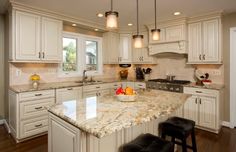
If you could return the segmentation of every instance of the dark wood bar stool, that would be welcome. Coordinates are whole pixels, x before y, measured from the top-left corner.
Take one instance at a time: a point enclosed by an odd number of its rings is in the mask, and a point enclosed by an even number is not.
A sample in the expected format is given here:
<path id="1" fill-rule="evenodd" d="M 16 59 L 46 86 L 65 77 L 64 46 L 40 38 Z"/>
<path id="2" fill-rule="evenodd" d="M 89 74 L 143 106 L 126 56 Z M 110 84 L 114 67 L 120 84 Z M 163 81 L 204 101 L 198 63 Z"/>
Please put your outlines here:
<path id="1" fill-rule="evenodd" d="M 158 137 L 151 134 L 142 134 L 132 141 L 126 144 L 120 148 L 120 152 L 174 152 L 174 145 L 173 143 L 162 139 Z"/>
<path id="2" fill-rule="evenodd" d="M 166 121 L 159 124 L 159 133 L 162 139 L 165 139 L 167 135 L 171 137 L 171 141 L 175 144 L 182 145 L 182 150 L 183 152 L 187 152 L 187 148 L 191 149 L 194 151 L 192 152 L 197 152 L 197 149 L 195 135 L 194 126 L 195 128 L 195 122 L 191 120 L 186 119 L 177 117 L 172 117 L 167 120 Z M 186 141 L 189 135 L 191 135 L 192 141 L 192 146 L 187 145 L 187 141 Z M 175 140 L 175 139 L 179 139 L 181 142 Z"/>

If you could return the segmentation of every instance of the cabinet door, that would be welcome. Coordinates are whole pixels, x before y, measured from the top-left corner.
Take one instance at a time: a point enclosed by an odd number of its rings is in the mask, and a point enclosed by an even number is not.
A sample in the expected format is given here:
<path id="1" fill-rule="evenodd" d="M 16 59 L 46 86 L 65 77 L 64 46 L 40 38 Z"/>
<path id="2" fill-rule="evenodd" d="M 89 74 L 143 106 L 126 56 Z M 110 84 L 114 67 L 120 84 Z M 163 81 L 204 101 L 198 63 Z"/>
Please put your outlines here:
<path id="1" fill-rule="evenodd" d="M 166 35 L 166 42 L 177 41 L 184 40 L 184 26 L 182 25 L 178 26 L 169 27 L 165 29 Z"/>
<path id="2" fill-rule="evenodd" d="M 72 88 L 74 87 L 70 88 L 58 89 L 56 91 L 56 103 L 60 103 L 65 101 L 74 100 L 78 100 L 82 98 L 82 88 L 80 87 L 76 87 Z"/>
<path id="3" fill-rule="evenodd" d="M 216 127 L 216 98 L 212 97 L 200 97 L 199 100 L 199 126 L 206 127 L 211 129 L 215 129 Z"/>
<path id="4" fill-rule="evenodd" d="M 78 152 L 77 145 L 77 143 L 76 132 L 75 132 L 53 120 L 51 120 L 51 133 L 50 148 L 52 148 L 48 150 L 51 152 Z"/>
<path id="5" fill-rule="evenodd" d="M 142 53 L 142 48 L 133 48 L 132 58 L 132 62 L 137 63 L 142 63 L 141 59 Z"/>
<path id="6" fill-rule="evenodd" d="M 103 47 L 105 54 L 104 52 L 103 56 L 106 56 L 105 62 L 107 63 L 114 64 L 118 64 L 119 60 L 119 35 L 118 33 L 108 32 L 106 33 L 104 33 L 103 37 L 105 37 L 106 44 L 104 48 Z"/>
<path id="7" fill-rule="evenodd" d="M 102 90 L 98 91 L 99 95 L 100 96 L 107 95 L 111 94 L 111 93 L 110 89 L 105 89 L 107 90 Z"/>
<path id="8" fill-rule="evenodd" d="M 43 60 L 54 61 L 58 61 L 62 60 L 61 55 L 62 57 L 62 21 L 43 17 L 42 20 L 42 53 L 41 57 Z"/>
<path id="9" fill-rule="evenodd" d="M 198 123 L 198 98 L 197 96 L 193 96 L 189 98 L 184 105 L 184 118 L 192 120 L 196 122 L 197 125 Z"/>
<path id="10" fill-rule="evenodd" d="M 39 61 L 40 59 L 40 16 L 31 14 L 30 14 L 23 12 L 16 11 L 16 23 L 12 26 L 16 26 L 16 49 L 15 47 L 16 55 L 16 60 Z"/>
<path id="11" fill-rule="evenodd" d="M 90 91 L 88 92 L 83 92 L 83 98 L 92 97 L 96 97 L 98 95 L 98 91 Z"/>
<path id="12" fill-rule="evenodd" d="M 203 61 L 210 62 L 218 62 L 219 60 L 219 20 L 217 19 L 213 20 L 211 20 L 203 22 Z"/>
<path id="13" fill-rule="evenodd" d="M 202 32 L 201 25 L 202 25 L 200 21 L 199 23 L 197 23 L 189 24 L 188 31 L 189 48 L 188 57 L 188 62 L 192 62 L 196 63 L 197 62 L 201 62 L 202 56 Z"/>
<path id="14" fill-rule="evenodd" d="M 121 57 L 120 63 L 131 63 L 132 61 L 132 52 L 131 39 L 131 35 L 129 34 L 120 34 L 120 59 Z"/>

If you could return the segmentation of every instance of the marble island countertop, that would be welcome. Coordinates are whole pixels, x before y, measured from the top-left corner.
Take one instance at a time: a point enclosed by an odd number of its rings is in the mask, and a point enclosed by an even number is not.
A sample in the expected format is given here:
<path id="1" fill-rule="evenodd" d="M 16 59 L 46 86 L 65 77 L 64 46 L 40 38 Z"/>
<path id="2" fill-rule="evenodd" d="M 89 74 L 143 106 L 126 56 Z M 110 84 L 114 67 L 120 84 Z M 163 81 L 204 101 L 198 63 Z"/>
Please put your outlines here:
<path id="1" fill-rule="evenodd" d="M 77 127 L 83 131 L 91 134 L 99 138 L 106 136 L 122 129 L 127 128 L 147 122 L 170 114 L 182 106 L 187 99 L 190 95 L 179 93 L 175 93 L 156 90 L 150 90 L 148 91 L 140 92 L 139 96 L 135 102 L 122 102 L 118 101 L 116 97 L 112 95 L 108 95 L 99 97 L 90 97 L 82 99 L 78 99 L 67 101 L 65 101 L 60 104 L 55 105 L 47 110 L 57 116 L 61 118 L 67 122 Z"/>
<path id="2" fill-rule="evenodd" d="M 224 88 L 224 84 L 214 84 L 214 83 L 207 85 L 196 85 L 196 83 L 191 83 L 184 86 L 187 87 L 191 87 L 203 89 L 207 89 L 220 90 Z"/>

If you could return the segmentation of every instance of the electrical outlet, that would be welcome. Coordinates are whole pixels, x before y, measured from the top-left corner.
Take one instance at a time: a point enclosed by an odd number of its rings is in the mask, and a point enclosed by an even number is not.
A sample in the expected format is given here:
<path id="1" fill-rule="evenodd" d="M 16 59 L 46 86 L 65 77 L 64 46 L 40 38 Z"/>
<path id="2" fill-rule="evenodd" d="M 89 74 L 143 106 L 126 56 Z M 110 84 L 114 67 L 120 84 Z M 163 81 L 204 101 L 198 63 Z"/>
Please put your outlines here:
<path id="1" fill-rule="evenodd" d="M 16 69 L 16 77 L 22 76 L 21 75 L 22 71 L 20 70 L 22 69 Z"/>
<path id="2" fill-rule="evenodd" d="M 213 70 L 212 73 L 212 75 L 218 76 L 221 75 L 221 71 L 219 70 Z"/>

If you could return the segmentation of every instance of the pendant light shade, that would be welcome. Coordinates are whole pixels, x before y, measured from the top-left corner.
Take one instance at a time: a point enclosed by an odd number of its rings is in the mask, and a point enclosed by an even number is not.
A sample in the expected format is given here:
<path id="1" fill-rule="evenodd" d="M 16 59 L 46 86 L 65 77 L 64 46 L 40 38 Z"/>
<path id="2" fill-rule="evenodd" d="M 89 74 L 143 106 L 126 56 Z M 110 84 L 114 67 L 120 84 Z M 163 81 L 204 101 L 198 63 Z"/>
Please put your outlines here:
<path id="1" fill-rule="evenodd" d="M 133 38 L 134 42 L 133 40 L 134 46 L 134 48 L 142 48 L 143 46 L 143 35 L 140 35 L 139 32 L 139 16 L 138 12 L 139 10 L 138 0 L 137 1 L 137 34 L 132 36 L 134 37 Z"/>
<path id="2" fill-rule="evenodd" d="M 155 14 L 155 29 L 153 29 L 151 30 L 152 36 L 152 40 L 159 41 L 160 39 L 160 34 L 161 30 L 159 29 L 157 29 L 157 7 L 156 0 L 154 0 Z"/>
<path id="3" fill-rule="evenodd" d="M 113 0 L 111 0 L 111 11 L 105 12 L 106 22 L 106 28 L 109 29 L 117 29 L 118 27 L 118 12 L 114 11 L 113 10 Z"/>

